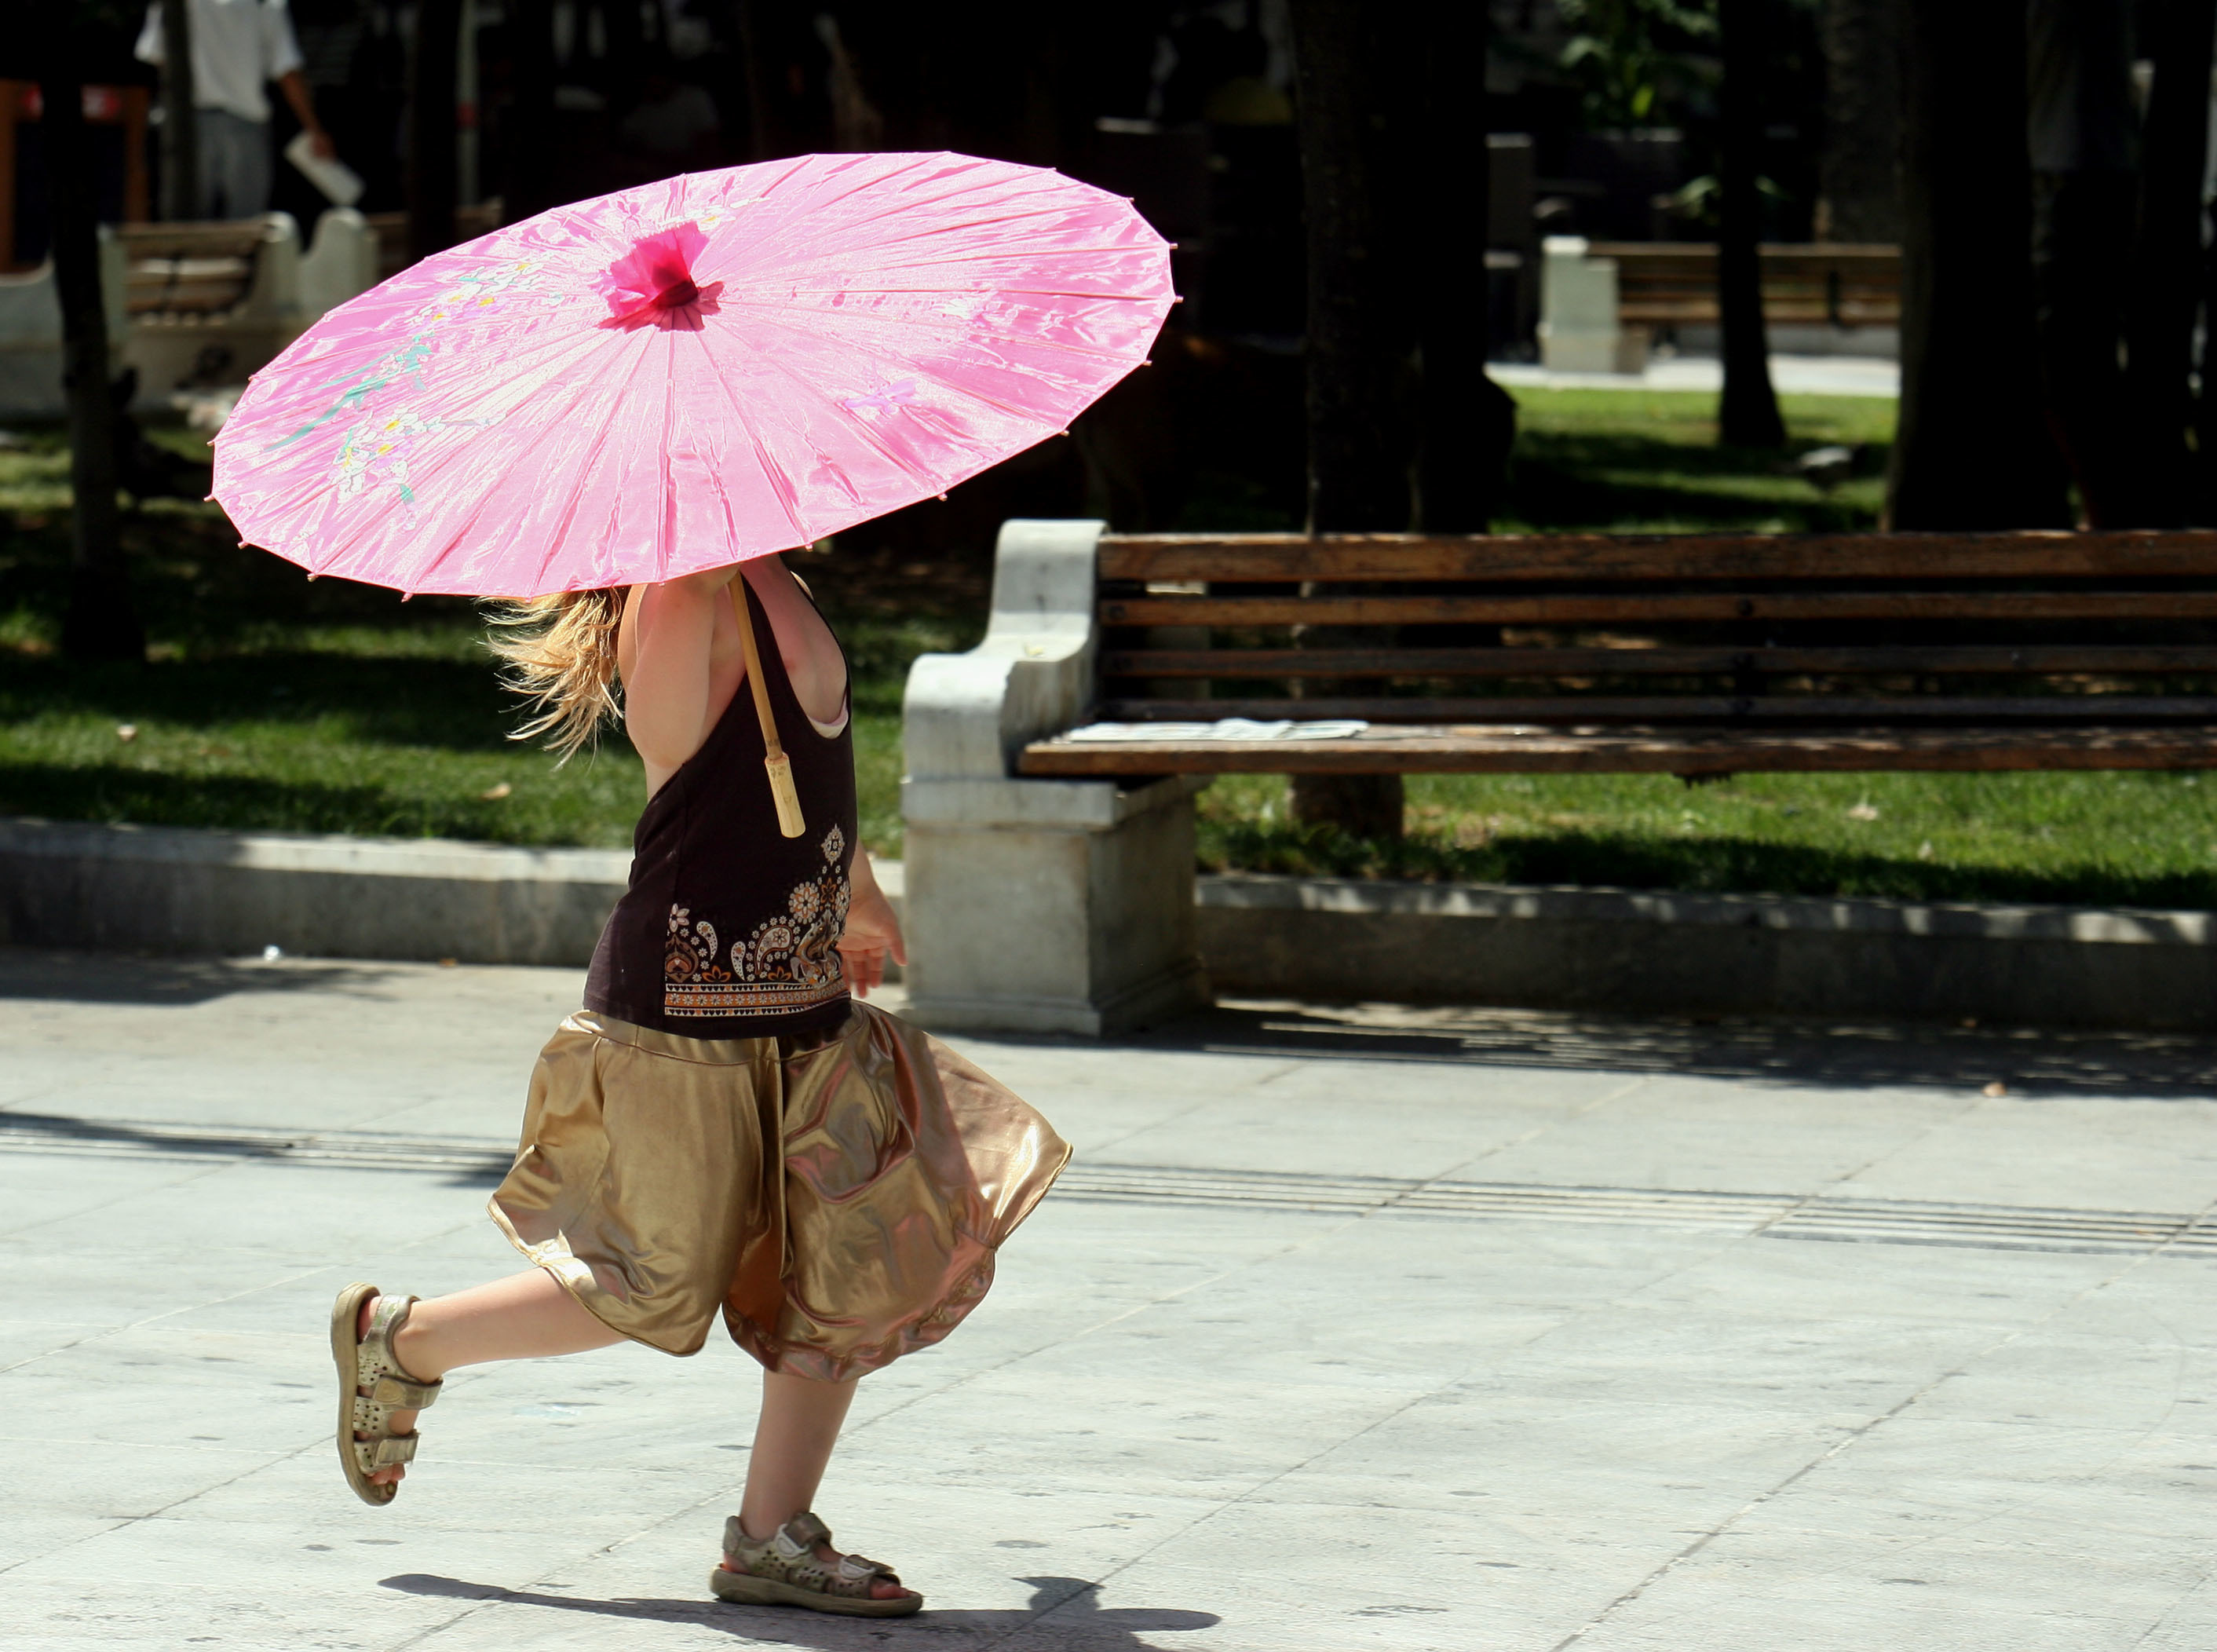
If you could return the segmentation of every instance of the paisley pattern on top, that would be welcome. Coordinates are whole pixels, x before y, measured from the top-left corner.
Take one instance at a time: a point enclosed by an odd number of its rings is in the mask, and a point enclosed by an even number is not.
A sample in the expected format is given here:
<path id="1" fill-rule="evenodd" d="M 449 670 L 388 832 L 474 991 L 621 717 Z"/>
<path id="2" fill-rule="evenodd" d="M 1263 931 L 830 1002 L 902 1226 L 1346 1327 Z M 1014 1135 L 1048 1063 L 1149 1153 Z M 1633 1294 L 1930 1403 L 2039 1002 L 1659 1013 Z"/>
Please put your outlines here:
<path id="1" fill-rule="evenodd" d="M 841 998 L 847 991 L 838 948 L 851 900 L 851 885 L 843 861 L 844 832 L 835 825 L 819 846 L 826 866 L 821 874 L 790 890 L 783 913 L 762 921 L 746 939 L 732 943 L 726 961 L 719 961 L 722 945 L 713 923 L 676 903 L 670 907 L 664 968 L 664 1013 L 670 1017 L 724 1017 L 749 1014 L 786 1014 Z"/>

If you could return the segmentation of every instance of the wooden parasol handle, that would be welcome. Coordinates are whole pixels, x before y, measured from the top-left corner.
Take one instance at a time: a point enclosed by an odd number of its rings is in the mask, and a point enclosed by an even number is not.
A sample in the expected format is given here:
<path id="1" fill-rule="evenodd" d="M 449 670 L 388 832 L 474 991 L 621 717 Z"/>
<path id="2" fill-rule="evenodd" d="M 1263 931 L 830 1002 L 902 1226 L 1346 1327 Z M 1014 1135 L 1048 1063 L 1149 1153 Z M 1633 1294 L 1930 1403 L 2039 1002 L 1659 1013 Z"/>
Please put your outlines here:
<path id="1" fill-rule="evenodd" d="M 764 741 L 765 764 L 782 836 L 800 838 L 806 829 L 792 774 L 790 759 L 783 751 L 775 721 L 744 587 L 744 572 L 734 573 L 731 588 L 733 605 L 741 634 L 745 669 Z"/>

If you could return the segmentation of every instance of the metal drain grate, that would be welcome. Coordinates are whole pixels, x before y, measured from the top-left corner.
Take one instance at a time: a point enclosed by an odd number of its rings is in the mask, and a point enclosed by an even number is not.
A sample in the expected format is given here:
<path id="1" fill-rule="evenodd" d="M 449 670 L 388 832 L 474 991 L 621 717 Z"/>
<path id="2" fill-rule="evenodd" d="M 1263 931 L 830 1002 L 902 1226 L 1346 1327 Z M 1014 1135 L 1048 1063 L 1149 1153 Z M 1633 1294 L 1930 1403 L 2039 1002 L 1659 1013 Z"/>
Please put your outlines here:
<path id="1" fill-rule="evenodd" d="M 1065 1171 L 1053 1197 L 1090 1202 L 1471 1221 L 1509 1221 L 1685 1228 L 1777 1240 L 2217 1258 L 2217 1215 L 2089 1210 L 1795 1195 L 1467 1182 L 1079 1162 Z M 244 1127 L 220 1129 L 0 1112 L 0 1151 L 97 1157 L 269 1160 L 304 1166 L 430 1172 L 490 1181 L 507 1172 L 514 1150 L 484 1140 L 372 1132 L 295 1133 Z"/>

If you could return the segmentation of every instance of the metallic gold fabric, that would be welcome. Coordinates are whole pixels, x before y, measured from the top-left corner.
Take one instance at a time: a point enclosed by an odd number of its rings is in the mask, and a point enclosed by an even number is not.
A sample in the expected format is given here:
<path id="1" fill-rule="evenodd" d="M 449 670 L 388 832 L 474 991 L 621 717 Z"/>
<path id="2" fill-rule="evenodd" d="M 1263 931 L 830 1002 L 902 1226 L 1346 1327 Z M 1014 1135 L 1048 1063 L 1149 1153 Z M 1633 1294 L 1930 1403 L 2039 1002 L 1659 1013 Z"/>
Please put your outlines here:
<path id="1" fill-rule="evenodd" d="M 542 1052 L 533 1077 L 519 1155 L 490 1204 L 492 1216 L 524 1254 L 552 1272 L 595 1315 L 621 1333 L 675 1354 L 697 1352 L 719 1306 L 732 1337 L 769 1369 L 831 1381 L 857 1375 L 944 1337 L 987 1292 L 997 1247 L 1047 1191 L 1071 1151 L 1038 1112 L 941 1043 L 864 1003 L 837 1030 L 810 1038 L 696 1040 L 583 1012 L 568 1018 Z"/>

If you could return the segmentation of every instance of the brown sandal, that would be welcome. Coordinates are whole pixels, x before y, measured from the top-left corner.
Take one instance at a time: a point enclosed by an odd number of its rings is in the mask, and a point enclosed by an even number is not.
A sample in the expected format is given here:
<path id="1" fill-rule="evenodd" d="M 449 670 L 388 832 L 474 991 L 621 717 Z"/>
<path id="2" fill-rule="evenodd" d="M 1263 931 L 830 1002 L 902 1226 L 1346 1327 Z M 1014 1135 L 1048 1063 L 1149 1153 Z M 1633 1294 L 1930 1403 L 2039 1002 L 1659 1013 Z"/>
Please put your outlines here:
<path id="1" fill-rule="evenodd" d="M 388 1426 L 392 1411 L 427 1409 L 437 1398 L 443 1383 L 421 1382 L 406 1372 L 393 1356 L 391 1339 L 407 1318 L 417 1297 L 384 1297 L 374 1285 L 357 1283 L 341 1290 L 334 1304 L 330 1323 L 331 1346 L 339 1381 L 337 1449 L 349 1485 L 364 1501 L 382 1507 L 397 1496 L 398 1482 L 374 1482 L 369 1476 L 382 1469 L 413 1461 L 418 1433 L 393 1434 Z M 366 1334 L 356 1335 L 361 1305 L 374 1296 L 378 1299 Z"/>
<path id="2" fill-rule="evenodd" d="M 792 1518 L 768 1539 L 749 1538 L 737 1516 L 727 1518 L 724 1539 L 724 1564 L 711 1573 L 711 1591 L 722 1600 L 751 1604 L 787 1604 L 831 1613 L 872 1617 L 893 1617 L 912 1613 L 922 1608 L 923 1596 L 912 1591 L 894 1598 L 874 1598 L 870 1592 L 877 1582 L 901 1583 L 898 1575 L 882 1563 L 849 1554 L 831 1563 L 818 1559 L 816 1548 L 833 1546 L 830 1531 L 814 1513 L 805 1512 Z"/>

